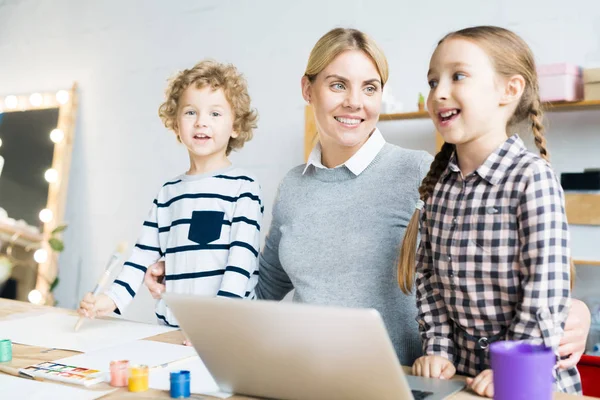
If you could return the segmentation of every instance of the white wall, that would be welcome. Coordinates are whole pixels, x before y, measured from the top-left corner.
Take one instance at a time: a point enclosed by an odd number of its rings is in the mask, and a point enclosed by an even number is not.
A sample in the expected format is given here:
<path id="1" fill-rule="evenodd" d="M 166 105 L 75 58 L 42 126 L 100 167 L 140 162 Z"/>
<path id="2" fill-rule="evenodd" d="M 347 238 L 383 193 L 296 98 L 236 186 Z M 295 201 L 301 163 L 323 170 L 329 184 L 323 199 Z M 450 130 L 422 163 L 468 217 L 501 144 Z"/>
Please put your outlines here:
<path id="1" fill-rule="evenodd" d="M 540 63 L 571 61 L 585 66 L 600 65 L 600 2 L 596 0 L 571 1 L 568 8 L 562 0 L 427 1 L 381 0 L 228 1 L 88 0 L 0 0 L 0 95 L 65 88 L 78 81 L 80 89 L 80 102 L 67 206 L 66 250 L 61 258 L 60 283 L 56 294 L 61 306 L 74 307 L 82 293 L 91 289 L 110 253 L 122 239 L 132 246 L 151 201 L 162 182 L 186 169 L 186 152 L 161 125 L 157 112 L 168 76 L 206 57 L 235 63 L 247 76 L 253 100 L 261 115 L 255 138 L 233 160 L 255 172 L 261 180 L 266 204 L 265 227 L 270 220 L 270 211 L 277 184 L 287 170 L 303 161 L 303 104 L 299 83 L 310 50 L 320 36 L 335 26 L 357 27 L 372 35 L 386 51 L 391 67 L 390 89 L 411 110 L 419 92 L 427 92 L 426 75 L 428 59 L 437 41 L 448 31 L 475 24 L 494 24 L 514 29 L 530 43 Z M 551 115 L 552 129 L 548 139 L 557 171 L 575 171 L 584 167 L 599 167 L 600 133 L 600 112 L 589 112 Z M 431 121 L 384 122 L 380 126 L 389 140 L 402 146 L 434 150 Z M 574 228 L 574 255 L 599 259 L 600 228 Z M 137 320 L 153 320 L 149 297 L 144 290 L 126 315 Z M 580 268 L 581 290 L 590 291 L 600 280 L 600 270 Z"/>

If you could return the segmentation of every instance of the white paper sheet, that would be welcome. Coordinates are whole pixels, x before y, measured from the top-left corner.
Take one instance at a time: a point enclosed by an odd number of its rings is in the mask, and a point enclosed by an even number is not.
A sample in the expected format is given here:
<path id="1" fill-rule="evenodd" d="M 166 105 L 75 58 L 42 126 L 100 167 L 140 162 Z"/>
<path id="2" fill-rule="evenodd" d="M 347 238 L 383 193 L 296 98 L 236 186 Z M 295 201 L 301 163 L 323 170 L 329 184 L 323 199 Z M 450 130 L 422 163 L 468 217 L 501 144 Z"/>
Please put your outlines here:
<path id="1" fill-rule="evenodd" d="M 169 363 L 167 367 L 157 368 L 151 368 L 149 382 L 150 388 L 169 391 L 170 387 L 170 371 L 189 370 L 191 378 L 190 383 L 191 393 L 209 395 L 222 398 L 231 397 L 229 393 L 220 392 L 216 383 L 197 354 L 193 347 L 145 340 L 141 340 L 133 342 L 82 354 L 54 361 L 60 363 L 104 371 L 108 371 L 111 360 L 129 360 L 131 364 L 143 364 L 152 367 L 157 367 Z"/>
<path id="2" fill-rule="evenodd" d="M 13 318 L 0 320 L 0 330 L 3 338 L 7 338 L 16 343 L 49 348 L 54 348 L 87 352 L 130 342 L 170 331 L 174 329 L 166 326 L 137 323 L 125 320 L 103 319 L 85 320 L 77 333 L 73 330 L 79 317 L 61 313 L 47 313 L 40 315 L 27 316 L 22 318 Z"/>
<path id="3" fill-rule="evenodd" d="M 130 365 L 137 364 L 147 365 L 153 367 L 180 360 L 188 359 L 198 355 L 193 347 L 166 343 L 149 340 L 139 340 L 116 346 L 89 352 L 53 361 L 59 363 L 88 368 L 108 372 L 109 368 L 110 362 L 114 360 L 129 360 Z"/>
<path id="4" fill-rule="evenodd" d="M 97 399 L 110 393 L 118 389 L 100 390 L 92 390 L 86 389 L 54 383 L 41 382 L 13 376 L 0 373 L 0 397 L 9 399 L 45 400 L 49 399 L 92 400 Z"/>

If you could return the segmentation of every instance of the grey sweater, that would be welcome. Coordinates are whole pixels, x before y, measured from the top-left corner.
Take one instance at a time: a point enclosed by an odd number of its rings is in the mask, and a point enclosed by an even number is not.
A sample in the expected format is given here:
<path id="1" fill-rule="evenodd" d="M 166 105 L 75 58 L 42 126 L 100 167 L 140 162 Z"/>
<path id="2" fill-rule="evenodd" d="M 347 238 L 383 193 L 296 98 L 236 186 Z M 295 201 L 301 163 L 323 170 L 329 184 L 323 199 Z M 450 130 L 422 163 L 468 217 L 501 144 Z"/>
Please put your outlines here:
<path id="1" fill-rule="evenodd" d="M 259 277 L 256 293 L 260 299 L 280 300 L 295 287 L 294 301 L 316 304 L 377 309 L 381 314 L 402 365 L 411 365 L 422 352 L 417 326 L 415 297 L 405 295 L 398 289 L 396 266 L 400 244 L 418 198 L 418 187 L 432 160 L 432 156 L 423 151 L 406 150 L 387 143 L 371 163 L 360 175 L 356 176 L 344 166 L 333 169 L 319 169 L 311 165 L 303 176 L 304 164 L 293 169 L 285 177 L 280 185 L 274 206 L 272 223 L 260 256 Z"/>

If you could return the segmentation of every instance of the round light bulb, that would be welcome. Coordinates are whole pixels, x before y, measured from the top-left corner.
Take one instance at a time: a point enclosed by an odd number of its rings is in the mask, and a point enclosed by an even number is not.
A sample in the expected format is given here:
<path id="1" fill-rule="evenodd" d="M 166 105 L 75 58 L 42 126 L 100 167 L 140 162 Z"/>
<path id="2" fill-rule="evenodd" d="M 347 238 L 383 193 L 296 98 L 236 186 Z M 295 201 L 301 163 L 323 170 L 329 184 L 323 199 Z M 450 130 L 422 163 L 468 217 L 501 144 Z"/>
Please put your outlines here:
<path id="1" fill-rule="evenodd" d="M 57 129 L 52 130 L 50 134 L 50 139 L 55 143 L 59 143 L 63 140 L 64 136 L 64 135 L 63 131 L 57 128 Z"/>
<path id="2" fill-rule="evenodd" d="M 34 93 L 30 96 L 29 100 L 32 106 L 37 107 L 39 107 L 41 104 L 42 106 L 43 99 L 42 95 L 39 93 Z"/>
<path id="3" fill-rule="evenodd" d="M 57 170 L 50 168 L 45 172 L 44 176 L 47 182 L 52 183 L 57 181 L 58 179 L 58 174 Z"/>
<path id="4" fill-rule="evenodd" d="M 51 210 L 47 209 L 42 209 L 39 214 L 39 218 L 42 222 L 47 223 L 53 220 L 53 214 Z"/>
<path id="5" fill-rule="evenodd" d="M 68 102 L 69 98 L 69 93 L 65 90 L 61 90 L 56 93 L 56 100 L 61 104 L 65 104 Z"/>
<path id="6" fill-rule="evenodd" d="M 41 248 L 35 251 L 33 257 L 36 262 L 41 264 L 47 261 L 48 255 L 46 250 Z"/>
<path id="7" fill-rule="evenodd" d="M 28 299 L 31 303 L 36 304 L 41 304 L 42 300 L 43 297 L 41 292 L 39 290 L 35 289 L 31 291 L 30 291 L 28 295 Z"/>
<path id="8" fill-rule="evenodd" d="M 9 95 L 8 97 L 7 95 L 4 101 L 4 102 L 7 109 L 13 109 L 17 108 L 18 104 L 18 99 L 17 97 L 13 95 Z"/>

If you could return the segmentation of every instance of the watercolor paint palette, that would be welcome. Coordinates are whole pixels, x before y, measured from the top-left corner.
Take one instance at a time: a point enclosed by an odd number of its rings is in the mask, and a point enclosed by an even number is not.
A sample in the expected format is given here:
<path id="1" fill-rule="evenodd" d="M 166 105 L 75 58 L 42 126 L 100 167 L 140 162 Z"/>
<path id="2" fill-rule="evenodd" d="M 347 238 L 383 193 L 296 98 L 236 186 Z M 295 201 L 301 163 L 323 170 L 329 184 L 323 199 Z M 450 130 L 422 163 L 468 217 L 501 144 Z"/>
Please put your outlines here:
<path id="1" fill-rule="evenodd" d="M 39 377 L 48 380 L 60 381 L 61 382 L 86 386 L 90 386 L 105 381 L 105 375 L 102 371 L 63 364 L 51 362 L 44 362 L 42 363 L 30 366 L 20 369 L 21 373 L 34 377 Z"/>

